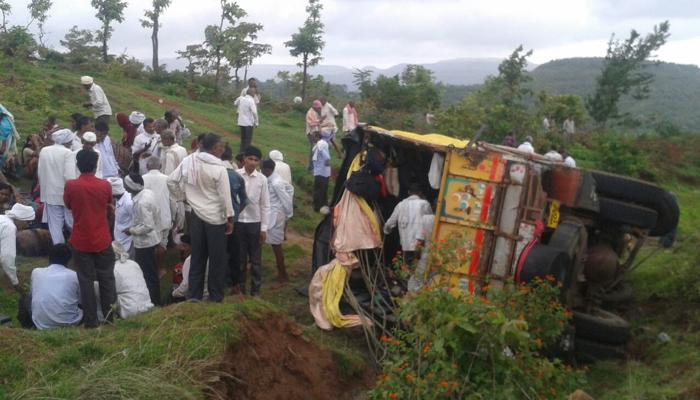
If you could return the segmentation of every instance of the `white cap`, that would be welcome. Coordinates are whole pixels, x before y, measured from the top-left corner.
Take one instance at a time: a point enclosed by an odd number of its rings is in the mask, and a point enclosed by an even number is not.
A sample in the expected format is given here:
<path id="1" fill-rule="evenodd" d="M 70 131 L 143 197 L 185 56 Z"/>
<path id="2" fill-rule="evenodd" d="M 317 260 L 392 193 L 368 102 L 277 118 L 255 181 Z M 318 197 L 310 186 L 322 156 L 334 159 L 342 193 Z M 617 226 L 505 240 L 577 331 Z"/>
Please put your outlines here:
<path id="1" fill-rule="evenodd" d="M 133 111 L 129 116 L 129 120 L 132 124 L 137 125 L 141 124 L 145 119 L 145 115 L 142 113 L 138 111 Z"/>
<path id="2" fill-rule="evenodd" d="M 285 160 L 284 159 L 283 154 L 278 150 L 273 150 L 269 152 L 269 158 L 276 162 Z"/>
<path id="3" fill-rule="evenodd" d="M 96 143 L 97 139 L 96 134 L 93 132 L 88 132 L 90 131 L 83 133 L 82 140 L 86 142 L 92 143 Z"/>
<path id="4" fill-rule="evenodd" d="M 5 215 L 17 220 L 24 221 L 31 221 L 35 219 L 35 212 L 33 208 L 29 206 L 23 205 L 19 203 L 15 203 L 10 210 L 6 211 Z"/>
<path id="5" fill-rule="evenodd" d="M 74 135 L 74 133 L 69 129 L 63 129 L 53 132 L 51 136 L 54 143 L 65 145 L 66 144 L 72 142 Z"/>
<path id="6" fill-rule="evenodd" d="M 112 188 L 112 194 L 115 195 L 120 195 L 124 193 L 125 191 L 124 185 L 122 179 L 118 177 L 109 177 L 108 180 Z"/>
<path id="7" fill-rule="evenodd" d="M 82 76 L 81 79 L 81 84 L 86 85 L 94 84 L 93 83 L 94 81 L 92 77 L 88 76 Z"/>

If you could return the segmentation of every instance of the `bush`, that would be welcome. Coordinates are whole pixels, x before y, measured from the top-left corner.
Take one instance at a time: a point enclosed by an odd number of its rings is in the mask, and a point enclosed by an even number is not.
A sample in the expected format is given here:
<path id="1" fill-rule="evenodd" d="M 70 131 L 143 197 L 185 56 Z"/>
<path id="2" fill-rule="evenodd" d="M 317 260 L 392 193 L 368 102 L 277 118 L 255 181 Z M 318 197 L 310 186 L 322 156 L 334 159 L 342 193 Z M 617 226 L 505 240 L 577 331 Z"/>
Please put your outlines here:
<path id="1" fill-rule="evenodd" d="M 440 289 L 427 289 L 402 304 L 398 315 L 404 328 L 396 331 L 394 337 L 381 337 L 387 348 L 387 355 L 377 387 L 370 392 L 370 399 L 503 399 L 562 398 L 582 384 L 582 374 L 564 365 L 558 360 L 549 360 L 540 354 L 541 350 L 558 339 L 566 327 L 569 314 L 558 300 L 560 289 L 547 281 L 539 281 L 532 286 L 510 287 L 499 290 L 484 288 L 484 296 L 459 295 Z"/>

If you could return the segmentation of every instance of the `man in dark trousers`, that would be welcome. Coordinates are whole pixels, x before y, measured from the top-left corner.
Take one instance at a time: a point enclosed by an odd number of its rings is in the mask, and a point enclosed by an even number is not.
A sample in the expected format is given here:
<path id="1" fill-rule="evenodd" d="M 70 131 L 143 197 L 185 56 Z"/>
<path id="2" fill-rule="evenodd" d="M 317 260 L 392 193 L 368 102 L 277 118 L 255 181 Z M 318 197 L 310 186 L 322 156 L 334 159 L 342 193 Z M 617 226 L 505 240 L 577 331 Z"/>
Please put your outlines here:
<path id="1" fill-rule="evenodd" d="M 80 150 L 76 157 L 77 165 L 81 175 L 77 179 L 66 181 L 64 193 L 64 203 L 67 209 L 72 211 L 74 223 L 70 241 L 74 251 L 74 262 L 79 281 L 81 302 L 84 314 L 83 324 L 88 328 L 98 327 L 94 281 L 98 281 L 102 311 L 107 320 L 112 320 L 112 306 L 116 301 L 116 293 L 114 271 L 115 256 L 111 244 L 112 240 L 107 217 L 107 211 L 112 201 L 112 190 L 109 182 L 95 177 L 98 154 L 90 150 Z"/>

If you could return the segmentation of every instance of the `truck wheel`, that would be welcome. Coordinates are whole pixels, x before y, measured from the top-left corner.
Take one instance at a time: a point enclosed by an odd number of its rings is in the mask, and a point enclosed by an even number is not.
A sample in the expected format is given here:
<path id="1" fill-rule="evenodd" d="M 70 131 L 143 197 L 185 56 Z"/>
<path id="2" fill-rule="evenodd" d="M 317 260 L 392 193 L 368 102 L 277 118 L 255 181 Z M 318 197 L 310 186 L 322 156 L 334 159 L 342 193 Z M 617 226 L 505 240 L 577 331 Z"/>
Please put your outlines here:
<path id="1" fill-rule="evenodd" d="M 649 208 L 605 197 L 599 197 L 600 210 L 599 215 L 604 219 L 618 223 L 629 225 L 645 229 L 650 229 L 656 226 L 658 216 L 657 212 Z"/>
<path id="2" fill-rule="evenodd" d="M 599 296 L 603 303 L 611 308 L 623 306 L 629 303 L 634 299 L 634 295 L 632 285 L 628 282 L 622 281 L 610 290 L 610 291 L 603 293 Z"/>
<path id="3" fill-rule="evenodd" d="M 623 318 L 613 313 L 600 309 L 595 309 L 590 313 L 586 313 L 574 310 L 572 322 L 576 330 L 576 334 L 577 338 L 587 339 L 610 344 L 626 344 L 630 337 L 630 324 Z"/>
<path id="4" fill-rule="evenodd" d="M 516 275 L 516 279 L 520 282 L 529 283 L 538 277 L 543 278 L 550 275 L 563 284 L 567 282 L 571 262 L 569 257 L 563 250 L 550 246 L 537 243 L 527 255 L 522 268 Z"/>
<path id="5" fill-rule="evenodd" d="M 658 205 L 656 209 L 658 214 L 657 222 L 653 229 L 649 232 L 651 236 L 661 236 L 665 235 L 677 227 L 679 218 L 679 207 L 676 198 L 670 193 L 664 192 L 663 196 L 657 199 Z"/>
<path id="6" fill-rule="evenodd" d="M 575 346 L 574 350 L 577 361 L 584 363 L 592 363 L 598 361 L 616 359 L 620 359 L 625 357 L 625 347 L 622 345 L 614 345 L 580 338 L 576 338 L 574 345 Z"/>

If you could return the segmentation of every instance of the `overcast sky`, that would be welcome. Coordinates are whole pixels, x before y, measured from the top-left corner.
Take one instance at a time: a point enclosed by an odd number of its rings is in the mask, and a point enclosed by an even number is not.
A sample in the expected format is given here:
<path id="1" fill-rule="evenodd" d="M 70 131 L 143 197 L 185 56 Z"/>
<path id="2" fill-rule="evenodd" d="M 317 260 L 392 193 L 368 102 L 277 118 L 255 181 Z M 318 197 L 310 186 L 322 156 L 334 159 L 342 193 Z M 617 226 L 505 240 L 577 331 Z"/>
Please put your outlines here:
<path id="1" fill-rule="evenodd" d="M 625 38 L 633 27 L 643 33 L 650 31 L 655 24 L 666 19 L 671 21 L 671 38 L 659 53 L 659 60 L 700 65 L 700 1 L 694 0 L 450 0 L 323 0 L 322 19 L 326 27 L 323 64 L 356 67 L 372 66 L 385 67 L 400 63 L 426 63 L 455 58 L 504 57 L 520 44 L 534 51 L 531 61 L 538 64 L 554 59 L 578 56 L 603 56 L 611 33 Z M 291 64 L 295 62 L 283 44 L 305 19 L 305 0 L 241 0 L 237 3 L 248 12 L 247 21 L 262 23 L 265 28 L 259 39 L 274 46 L 272 53 L 257 62 L 269 64 Z M 165 59 L 176 57 L 175 51 L 202 41 L 205 25 L 218 23 L 220 7 L 219 0 L 174 0 L 162 17 L 163 25 L 160 36 L 160 58 Z M 109 44 L 111 53 L 125 52 L 138 58 L 149 60 L 151 55 L 150 32 L 140 26 L 139 19 L 150 4 L 148 0 L 129 0 L 123 24 L 116 25 L 113 37 Z M 59 41 L 73 25 L 94 29 L 99 25 L 89 0 L 54 0 L 46 26 L 49 46 L 60 48 Z M 26 24 L 29 19 L 26 7 L 29 0 L 8 0 L 13 8 L 10 23 Z"/>

